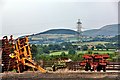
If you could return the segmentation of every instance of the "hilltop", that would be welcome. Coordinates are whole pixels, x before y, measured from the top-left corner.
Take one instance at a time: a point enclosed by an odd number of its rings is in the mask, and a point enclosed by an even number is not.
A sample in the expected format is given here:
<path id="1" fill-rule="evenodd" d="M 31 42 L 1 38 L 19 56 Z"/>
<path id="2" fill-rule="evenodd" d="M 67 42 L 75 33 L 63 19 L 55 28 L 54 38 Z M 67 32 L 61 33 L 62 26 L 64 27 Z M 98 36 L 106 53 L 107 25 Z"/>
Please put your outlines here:
<path id="1" fill-rule="evenodd" d="M 103 28 L 98 29 L 94 29 L 83 31 L 83 35 L 90 36 L 96 36 L 100 35 L 109 36 L 113 36 L 118 35 L 118 26 L 120 25 L 116 24 L 111 24 L 113 25 L 108 25 L 101 27 Z M 43 32 L 32 35 L 33 36 L 44 34 L 69 34 L 73 35 L 77 34 L 77 32 L 73 30 L 67 29 L 53 29 Z"/>
<path id="2" fill-rule="evenodd" d="M 36 35 L 43 34 L 73 34 L 73 35 L 77 33 L 76 31 L 69 29 L 52 29 L 50 30 L 36 34 Z"/>
<path id="3" fill-rule="evenodd" d="M 119 25 L 117 24 L 113 24 L 111 25 L 107 25 L 99 29 L 93 29 L 84 31 L 83 34 L 89 36 L 96 36 L 100 35 L 109 36 L 113 36 L 118 35 L 118 26 L 120 26 L 120 23 Z"/>

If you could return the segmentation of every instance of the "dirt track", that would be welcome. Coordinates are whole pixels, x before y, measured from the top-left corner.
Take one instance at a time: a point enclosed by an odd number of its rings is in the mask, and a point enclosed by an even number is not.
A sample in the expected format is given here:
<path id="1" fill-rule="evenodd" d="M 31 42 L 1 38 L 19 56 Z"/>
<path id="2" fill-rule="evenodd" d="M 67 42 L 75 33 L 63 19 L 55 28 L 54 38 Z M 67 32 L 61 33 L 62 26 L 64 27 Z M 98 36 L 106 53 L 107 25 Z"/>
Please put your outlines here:
<path id="1" fill-rule="evenodd" d="M 31 72 L 17 73 L 12 73 L 10 72 L 6 73 L 2 73 L 0 74 L 1 80 L 57 80 L 55 79 L 59 80 L 57 79 L 62 80 L 67 80 L 65 79 L 74 80 L 72 79 L 77 80 L 120 80 L 120 76 L 119 78 L 120 72 L 63 72 L 65 73 L 59 72 L 61 73 L 56 72 L 42 73 L 41 73 L 37 71 L 35 72 Z"/>

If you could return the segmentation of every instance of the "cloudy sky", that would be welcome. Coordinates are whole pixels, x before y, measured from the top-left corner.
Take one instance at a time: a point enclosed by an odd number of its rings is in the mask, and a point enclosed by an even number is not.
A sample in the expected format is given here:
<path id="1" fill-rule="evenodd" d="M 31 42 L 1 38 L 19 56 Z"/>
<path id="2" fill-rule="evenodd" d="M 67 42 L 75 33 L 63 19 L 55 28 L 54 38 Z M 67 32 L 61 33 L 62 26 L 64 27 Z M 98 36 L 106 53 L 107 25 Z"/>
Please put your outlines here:
<path id="1" fill-rule="evenodd" d="M 81 19 L 83 30 L 94 29 L 100 28 L 106 25 L 113 24 L 117 24 L 118 22 L 118 0 L 102 0 L 98 2 L 94 0 L 53 0 L 0 0 L 0 12 L 1 10 L 0 17 L 0 30 L 1 32 L 0 37 L 4 35 L 8 35 L 12 34 L 16 36 L 26 34 L 30 34 L 42 32 L 51 29 L 56 29 L 60 28 L 71 29 L 76 30 L 76 25 L 77 19 Z"/>

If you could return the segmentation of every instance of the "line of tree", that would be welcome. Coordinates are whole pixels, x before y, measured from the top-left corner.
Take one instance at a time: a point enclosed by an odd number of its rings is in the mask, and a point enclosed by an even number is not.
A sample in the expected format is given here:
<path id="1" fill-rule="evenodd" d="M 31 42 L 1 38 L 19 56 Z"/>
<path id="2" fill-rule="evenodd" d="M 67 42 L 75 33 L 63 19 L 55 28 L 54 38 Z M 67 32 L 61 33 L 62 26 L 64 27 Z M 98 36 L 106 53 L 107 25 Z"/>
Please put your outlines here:
<path id="1" fill-rule="evenodd" d="M 82 60 L 82 55 L 84 54 L 80 55 L 76 54 L 76 50 L 77 51 L 82 49 L 84 51 L 88 51 L 88 53 L 92 53 L 92 50 L 94 50 L 94 47 L 93 47 L 90 49 L 88 49 L 88 45 L 79 46 L 77 45 L 73 45 L 72 43 L 66 42 L 65 43 L 57 44 L 42 45 L 34 45 L 34 43 L 31 47 L 31 51 L 34 59 L 39 60 L 39 59 L 48 60 L 52 60 L 56 58 L 64 57 L 72 59 L 74 61 L 78 60 Z M 102 45 L 104 44 L 100 44 L 96 45 L 96 48 L 97 50 L 102 49 L 107 49 L 105 50 L 112 49 L 116 49 L 116 45 L 118 44 L 107 43 L 106 44 Z M 58 52 L 56 51 L 61 51 L 62 52 L 61 55 L 50 56 L 49 54 L 52 52 Z M 68 51 L 68 55 L 66 55 L 64 51 Z M 111 60 L 112 58 L 112 57 L 115 55 L 111 54 L 110 55 Z"/>
<path id="2" fill-rule="evenodd" d="M 76 50 L 81 50 L 85 51 L 88 50 L 88 45 L 79 46 L 77 45 L 72 45 L 72 43 L 66 42 L 60 44 L 56 44 L 42 45 L 34 45 L 34 43 L 31 47 L 31 50 L 33 54 L 34 57 L 34 54 L 38 54 L 36 53 L 43 54 L 44 53 L 45 54 L 49 54 L 51 52 L 64 51 L 70 51 L 71 53 L 75 53 Z M 93 45 L 91 49 L 91 50 L 95 50 L 94 49 L 96 47 L 97 50 L 102 49 L 103 50 L 104 49 L 108 50 L 109 49 L 117 49 L 118 47 L 118 45 L 116 44 L 111 43 L 107 43 L 105 44 L 101 44 L 95 45 L 95 47 Z"/>

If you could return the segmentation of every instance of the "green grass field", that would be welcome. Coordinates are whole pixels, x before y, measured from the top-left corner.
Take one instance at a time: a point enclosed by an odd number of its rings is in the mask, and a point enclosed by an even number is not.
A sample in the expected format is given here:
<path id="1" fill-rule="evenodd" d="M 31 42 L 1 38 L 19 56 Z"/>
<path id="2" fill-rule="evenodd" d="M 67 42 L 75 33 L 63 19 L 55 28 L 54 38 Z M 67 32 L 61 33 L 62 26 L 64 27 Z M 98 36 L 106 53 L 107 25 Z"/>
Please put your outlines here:
<path id="1" fill-rule="evenodd" d="M 107 51 L 91 51 L 94 53 L 105 54 L 109 53 L 110 54 L 114 54 L 116 52 L 113 50 L 109 51 L 111 50 Z M 62 52 L 65 52 L 65 54 L 68 54 L 68 51 L 59 51 L 57 52 L 51 52 L 50 55 L 61 55 Z M 77 54 L 83 54 L 88 53 L 88 51 L 77 51 Z"/>
<path id="2" fill-rule="evenodd" d="M 82 43 L 76 43 L 78 44 L 74 43 L 73 45 L 95 45 L 108 43 L 110 42 L 104 42 L 98 41 L 96 42 L 85 42 L 81 44 Z M 115 52 L 115 50 L 107 50 L 109 51 L 105 50 L 95 50 L 91 52 L 94 53 L 105 54 L 109 53 L 110 54 L 114 54 Z M 68 51 L 59 51 L 57 52 L 51 52 L 50 55 L 59 55 L 63 52 L 65 52 L 65 54 L 68 54 Z M 76 51 L 78 55 L 79 54 L 84 54 L 89 52 L 87 51 Z"/>
<path id="3" fill-rule="evenodd" d="M 74 45 L 92 45 L 105 44 L 110 42 L 106 42 L 98 41 L 96 42 L 83 42 L 82 44 L 80 43 L 75 44 L 77 43 L 72 44 Z"/>
<path id="4" fill-rule="evenodd" d="M 57 52 L 51 52 L 50 55 L 61 55 L 62 52 L 65 52 L 65 54 L 68 54 L 68 51 L 59 51 Z"/>
<path id="5" fill-rule="evenodd" d="M 86 42 L 82 44 L 87 45 L 87 44 L 90 45 L 94 45 L 103 44 L 110 43 L 108 42 L 104 42 L 99 41 L 95 42 Z"/>

